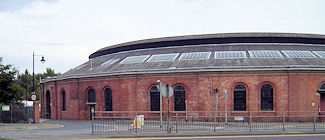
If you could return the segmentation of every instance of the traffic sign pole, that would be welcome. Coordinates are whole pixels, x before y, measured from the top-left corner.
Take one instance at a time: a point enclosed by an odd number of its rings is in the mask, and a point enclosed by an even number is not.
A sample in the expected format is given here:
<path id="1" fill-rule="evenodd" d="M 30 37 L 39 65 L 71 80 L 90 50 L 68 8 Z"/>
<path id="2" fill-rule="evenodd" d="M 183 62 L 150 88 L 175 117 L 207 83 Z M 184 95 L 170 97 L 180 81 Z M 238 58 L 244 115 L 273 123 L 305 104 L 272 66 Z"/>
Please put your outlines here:
<path id="1" fill-rule="evenodd" d="M 186 121 L 188 121 L 188 100 L 185 100 L 186 113 Z"/>
<path id="2" fill-rule="evenodd" d="M 227 107 L 227 90 L 224 90 L 225 104 L 225 124 L 227 124 L 228 120 Z"/>
<path id="3" fill-rule="evenodd" d="M 167 121 L 168 124 L 167 133 L 171 133 L 170 122 L 170 111 L 169 107 L 170 109 L 169 100 L 169 85 L 168 84 L 166 85 L 167 91 L 168 105 L 168 119 L 167 117 L 168 123 Z"/>
<path id="4" fill-rule="evenodd" d="M 160 98 L 160 127 L 161 129 L 163 124 L 162 113 L 162 89 L 161 91 L 162 87 L 162 84 L 163 86 L 162 81 L 159 80 L 159 84 Z"/>

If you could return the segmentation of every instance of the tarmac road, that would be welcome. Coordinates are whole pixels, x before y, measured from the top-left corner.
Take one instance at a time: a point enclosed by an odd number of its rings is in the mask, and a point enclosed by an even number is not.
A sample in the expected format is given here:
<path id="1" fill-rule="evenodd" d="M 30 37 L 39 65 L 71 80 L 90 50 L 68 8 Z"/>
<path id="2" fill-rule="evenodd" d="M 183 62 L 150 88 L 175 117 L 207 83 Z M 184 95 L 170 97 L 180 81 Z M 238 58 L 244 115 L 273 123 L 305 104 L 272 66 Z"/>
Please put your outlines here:
<path id="1" fill-rule="evenodd" d="M 109 138 L 105 139 L 95 139 L 98 140 L 229 140 L 233 139 L 240 140 L 309 140 L 324 140 L 325 138 L 325 134 L 295 134 L 291 135 L 253 135 L 233 136 L 213 136 L 187 137 L 161 137 L 141 138 L 121 138 L 113 139 Z"/>
<path id="2" fill-rule="evenodd" d="M 14 125 L 14 127 L 0 127 L 0 139 L 54 139 L 59 139 L 84 138 L 91 137 L 91 121 L 66 121 L 50 120 L 40 124 L 38 128 L 37 125 L 32 125 L 26 124 L 24 125 L 26 126 L 20 125 L 24 127 L 19 127 L 19 125 Z"/>
<path id="3" fill-rule="evenodd" d="M 169 139 L 179 139 L 183 140 L 188 139 L 195 140 L 226 139 L 224 140 L 235 139 L 245 140 L 252 139 L 273 139 L 278 140 L 291 139 L 295 140 L 310 139 L 318 139 L 323 140 L 325 139 L 325 132 L 316 132 L 319 133 L 324 133 L 324 134 L 313 134 L 315 133 L 310 131 L 306 132 L 291 132 L 275 131 L 253 132 L 254 133 L 246 132 L 242 132 L 244 133 L 230 131 L 226 134 L 222 133 L 204 133 L 200 132 L 180 133 L 148 133 L 123 133 L 105 134 L 101 134 L 91 135 L 91 128 L 92 126 L 91 121 L 75 121 L 67 120 L 63 121 L 59 120 L 50 120 L 43 122 L 39 125 L 31 124 L 33 125 L 25 124 L 18 125 L 16 124 L 12 125 L 8 124 L 0 124 L 0 139 L 65 139 L 112 139 L 112 137 L 119 137 L 124 140 L 127 139 L 162 139 L 160 140 Z M 310 133 L 308 134 L 299 134 L 301 133 Z M 255 135 L 257 134 L 265 134 L 263 135 Z M 221 136 L 214 136 L 219 135 Z M 146 138 L 139 138 L 144 137 Z"/>

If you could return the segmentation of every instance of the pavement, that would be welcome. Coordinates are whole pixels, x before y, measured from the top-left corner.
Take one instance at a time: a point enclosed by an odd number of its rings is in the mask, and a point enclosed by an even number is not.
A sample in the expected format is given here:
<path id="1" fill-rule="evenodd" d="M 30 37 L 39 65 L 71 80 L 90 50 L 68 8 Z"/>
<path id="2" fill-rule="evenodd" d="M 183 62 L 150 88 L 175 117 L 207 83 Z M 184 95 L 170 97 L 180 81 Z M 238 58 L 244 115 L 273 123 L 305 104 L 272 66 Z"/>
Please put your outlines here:
<path id="1" fill-rule="evenodd" d="M 218 132 L 183 132 L 175 133 L 177 132 L 168 133 L 164 132 L 138 133 L 131 132 L 125 133 L 118 133 L 98 134 L 92 135 L 92 125 L 91 121 L 71 120 L 44 120 L 39 124 L 0 124 L 0 140 L 3 139 L 87 139 L 110 138 L 137 138 L 163 137 L 179 137 L 204 136 L 229 136 L 252 135 L 285 135 L 308 134 L 320 134 L 325 133 L 325 131 L 316 131 L 299 129 L 292 131 L 256 131 L 252 132 L 246 131 L 231 131 L 233 130 Z"/>

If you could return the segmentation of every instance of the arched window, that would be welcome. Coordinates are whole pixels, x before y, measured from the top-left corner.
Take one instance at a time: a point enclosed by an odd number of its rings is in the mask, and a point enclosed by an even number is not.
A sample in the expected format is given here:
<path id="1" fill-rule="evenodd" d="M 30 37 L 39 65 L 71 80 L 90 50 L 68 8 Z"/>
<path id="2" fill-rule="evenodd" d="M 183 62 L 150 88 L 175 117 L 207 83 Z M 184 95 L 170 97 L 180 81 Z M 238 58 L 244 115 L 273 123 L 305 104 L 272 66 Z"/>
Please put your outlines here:
<path id="1" fill-rule="evenodd" d="M 66 111 L 66 94 L 64 90 L 63 90 L 61 94 L 62 94 L 62 111 Z"/>
<path id="2" fill-rule="evenodd" d="M 321 85 L 320 89 L 321 89 L 325 90 L 325 84 Z"/>
<path id="3" fill-rule="evenodd" d="M 95 91 L 94 89 L 89 89 L 88 92 L 88 102 L 91 103 L 96 102 L 96 98 Z"/>
<path id="4" fill-rule="evenodd" d="M 185 104 L 186 97 L 185 88 L 183 86 L 179 85 L 175 87 L 174 92 L 175 95 L 174 102 L 175 107 L 174 108 L 175 111 L 186 111 L 186 102 Z"/>
<path id="5" fill-rule="evenodd" d="M 110 88 L 106 88 L 105 91 L 105 111 L 113 111 L 112 102 L 112 92 Z"/>
<path id="6" fill-rule="evenodd" d="M 234 89 L 234 111 L 246 111 L 246 88 L 242 85 L 236 85 Z"/>
<path id="7" fill-rule="evenodd" d="M 150 110 L 153 111 L 160 111 L 160 93 L 157 87 L 155 86 L 153 86 L 150 90 Z"/>
<path id="8" fill-rule="evenodd" d="M 268 111 L 273 110 L 273 87 L 271 85 L 267 84 L 266 84 L 262 86 L 261 89 L 261 110 L 264 111 Z"/>

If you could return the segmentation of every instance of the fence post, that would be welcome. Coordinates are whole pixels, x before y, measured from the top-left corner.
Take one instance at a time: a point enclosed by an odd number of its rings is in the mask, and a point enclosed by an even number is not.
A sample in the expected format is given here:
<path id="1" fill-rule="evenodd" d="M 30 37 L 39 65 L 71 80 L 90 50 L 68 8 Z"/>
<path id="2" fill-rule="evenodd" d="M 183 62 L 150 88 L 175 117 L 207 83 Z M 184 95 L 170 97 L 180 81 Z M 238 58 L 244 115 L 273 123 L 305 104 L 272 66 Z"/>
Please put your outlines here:
<path id="1" fill-rule="evenodd" d="M 176 112 L 176 133 L 178 133 L 178 112 Z"/>
<path id="2" fill-rule="evenodd" d="M 13 122 L 12 117 L 12 112 L 13 108 L 11 103 L 10 105 L 11 117 L 11 124 Z"/>
<path id="3" fill-rule="evenodd" d="M 92 121 L 92 136 L 94 133 L 94 113 L 95 112 L 91 111 Z"/>
<path id="4" fill-rule="evenodd" d="M 249 114 L 249 128 L 251 133 L 252 129 L 252 125 L 251 127 L 252 123 L 252 115 L 250 111 Z"/>
<path id="5" fill-rule="evenodd" d="M 134 124 L 135 128 L 135 133 L 137 133 L 137 126 L 138 128 L 137 124 L 138 126 L 137 121 L 137 112 L 135 112 L 135 126 Z"/>
<path id="6" fill-rule="evenodd" d="M 314 113 L 313 126 L 314 124 L 313 128 L 314 126 L 313 130 L 316 131 L 316 110 Z"/>
<path id="7" fill-rule="evenodd" d="M 34 122 L 35 124 L 39 124 L 40 122 L 40 118 L 39 105 L 39 101 L 33 101 L 34 109 Z"/>
<path id="8" fill-rule="evenodd" d="M 283 112 L 283 125 L 282 123 L 283 127 L 283 131 L 285 131 L 285 120 L 286 122 L 285 117 L 285 112 Z"/>
<path id="9" fill-rule="evenodd" d="M 214 126 L 213 124 L 214 128 L 214 132 L 216 132 L 216 116 L 217 118 L 216 113 L 214 113 Z"/>

